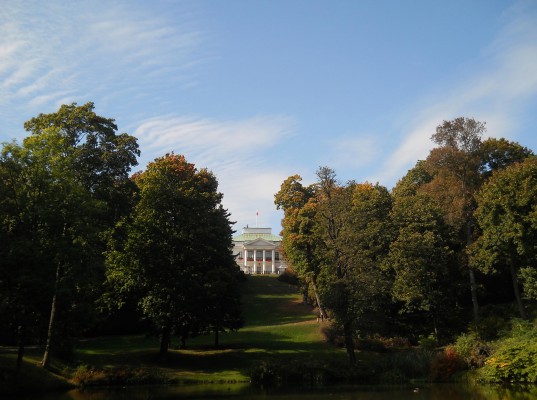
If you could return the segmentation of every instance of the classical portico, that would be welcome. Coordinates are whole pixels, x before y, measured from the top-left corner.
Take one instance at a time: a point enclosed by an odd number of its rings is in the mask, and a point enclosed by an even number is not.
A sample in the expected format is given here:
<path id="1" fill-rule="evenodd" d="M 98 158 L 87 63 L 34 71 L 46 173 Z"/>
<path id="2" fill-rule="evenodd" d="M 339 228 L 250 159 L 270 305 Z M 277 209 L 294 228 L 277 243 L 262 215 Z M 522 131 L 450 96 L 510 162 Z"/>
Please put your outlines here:
<path id="1" fill-rule="evenodd" d="M 235 255 L 237 263 L 244 272 L 248 274 L 277 274 L 285 271 L 285 264 L 281 257 L 281 237 L 271 234 L 271 228 L 254 228 L 244 227 L 242 234 L 234 237 L 234 245 L 233 254 Z"/>

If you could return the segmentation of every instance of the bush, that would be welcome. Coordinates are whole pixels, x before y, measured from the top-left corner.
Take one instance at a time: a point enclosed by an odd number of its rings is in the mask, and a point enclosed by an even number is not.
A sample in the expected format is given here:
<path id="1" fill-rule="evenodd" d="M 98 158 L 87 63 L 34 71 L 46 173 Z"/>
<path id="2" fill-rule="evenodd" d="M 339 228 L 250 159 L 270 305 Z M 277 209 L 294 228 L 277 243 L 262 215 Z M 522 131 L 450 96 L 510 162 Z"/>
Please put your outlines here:
<path id="1" fill-rule="evenodd" d="M 388 350 L 381 339 L 372 337 L 367 337 L 369 338 L 360 339 L 356 341 L 356 345 L 357 349 L 364 351 L 370 351 L 380 353 L 386 352 Z"/>
<path id="2" fill-rule="evenodd" d="M 453 346 L 456 353 L 465 363 L 467 367 L 471 369 L 481 367 L 484 365 L 485 360 L 489 353 L 488 346 L 479 339 L 475 333 L 469 333 L 460 335 Z"/>
<path id="3" fill-rule="evenodd" d="M 378 383 L 378 378 L 375 374 L 375 369 L 370 366 L 365 366 L 361 365 L 351 369 L 346 362 L 329 361 L 325 362 L 319 360 L 307 359 L 305 360 L 287 360 L 285 363 L 280 360 L 266 360 L 256 363 L 251 369 L 249 373 L 252 383 L 257 386 L 270 387 L 301 386 L 322 385 L 340 383 L 358 383 L 369 384 Z"/>
<path id="4" fill-rule="evenodd" d="M 427 379 L 430 374 L 430 369 L 433 353 L 422 349 L 399 351 L 391 353 L 376 359 L 370 367 L 376 371 L 379 380 L 378 383 L 389 384 L 399 384 L 418 379 Z"/>
<path id="5" fill-rule="evenodd" d="M 441 352 L 437 353 L 432 362 L 430 376 L 432 381 L 447 381 L 452 380 L 455 374 L 465 369 L 465 364 L 462 358 L 457 353 L 454 346 L 448 346 Z"/>
<path id="6" fill-rule="evenodd" d="M 513 322 L 511 332 L 495 344 L 492 354 L 485 362 L 483 367 L 478 372 L 478 377 L 481 381 L 493 383 L 528 383 L 533 384 L 537 383 L 537 320 L 531 322 L 516 320 Z"/>
<path id="7" fill-rule="evenodd" d="M 281 282 L 287 283 L 296 286 L 298 286 L 299 282 L 299 278 L 295 272 L 289 270 L 285 270 L 282 274 L 278 275 L 277 280 Z"/>
<path id="8" fill-rule="evenodd" d="M 517 312 L 514 304 L 501 304 L 499 305 L 489 305 L 485 306 L 480 309 L 480 317 L 477 326 L 477 332 L 479 333 L 479 337 L 488 341 L 497 339 L 501 336 L 507 334 L 509 330 L 512 316 Z"/>
<path id="9" fill-rule="evenodd" d="M 370 358 L 367 362 L 359 361 L 356 367 L 350 368 L 347 362 L 333 360 L 327 361 L 312 359 L 289 359 L 284 362 L 280 359 L 258 361 L 251 369 L 249 375 L 254 385 L 266 387 L 301 386 L 322 385 L 339 383 L 366 384 L 400 384 L 418 379 L 427 379 L 429 375 L 432 353 L 426 351 L 409 349 L 404 351 L 399 351 Z"/>
<path id="10" fill-rule="evenodd" d="M 168 383 L 166 377 L 156 370 L 140 368 L 133 368 L 121 367 L 110 369 L 100 369 L 84 365 L 82 365 L 76 368 L 70 380 L 77 386 L 105 386 L 141 384 L 151 384 Z"/>
<path id="11" fill-rule="evenodd" d="M 425 336 L 420 337 L 419 341 L 419 345 L 422 349 L 430 351 L 436 348 L 437 346 L 437 342 L 434 336 L 431 334 L 430 336 L 424 337 Z"/>
<path id="12" fill-rule="evenodd" d="M 400 348 L 407 348 L 411 347 L 411 344 L 409 339 L 404 337 L 393 337 L 389 338 L 386 338 L 382 339 L 382 341 L 385 347 L 389 349 Z"/>
<path id="13" fill-rule="evenodd" d="M 345 343 L 343 334 L 342 329 L 335 324 L 331 323 L 322 326 L 321 331 L 327 342 L 340 348 L 345 347 Z"/>
<path id="14" fill-rule="evenodd" d="M 361 350 L 371 351 L 380 353 L 395 349 L 404 349 L 412 347 L 408 338 L 398 337 L 369 336 L 362 339 L 357 339 L 356 344 L 357 348 Z"/>

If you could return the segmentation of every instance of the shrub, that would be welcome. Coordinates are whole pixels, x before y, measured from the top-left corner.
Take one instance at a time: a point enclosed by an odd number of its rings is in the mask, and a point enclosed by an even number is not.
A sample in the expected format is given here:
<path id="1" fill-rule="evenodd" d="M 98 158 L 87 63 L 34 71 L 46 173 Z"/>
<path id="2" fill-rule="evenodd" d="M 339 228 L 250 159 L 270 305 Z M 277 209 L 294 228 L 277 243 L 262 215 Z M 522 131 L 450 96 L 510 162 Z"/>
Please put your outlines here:
<path id="1" fill-rule="evenodd" d="M 120 367 L 109 369 L 100 369 L 84 365 L 78 366 L 72 375 L 71 381 L 78 386 L 105 386 L 122 385 L 167 383 L 166 377 L 156 370 L 140 368 L 134 368 Z"/>
<path id="2" fill-rule="evenodd" d="M 298 275 L 294 272 L 289 270 L 285 270 L 282 274 L 278 275 L 277 280 L 281 282 L 287 283 L 296 286 L 298 286 L 299 282 Z"/>
<path id="3" fill-rule="evenodd" d="M 393 349 L 397 349 L 410 348 L 411 346 L 410 342 L 408 338 L 400 337 L 385 337 L 378 335 L 373 336 L 369 336 L 365 338 L 356 340 L 356 344 L 358 349 L 371 351 L 378 352 L 384 352 Z"/>
<path id="4" fill-rule="evenodd" d="M 420 337 L 419 341 L 419 345 L 422 349 L 431 351 L 437 347 L 437 342 L 434 336 L 431 334 L 430 336 L 424 337 L 425 336 Z"/>
<path id="5" fill-rule="evenodd" d="M 488 305 L 483 307 L 480 311 L 480 317 L 477 326 L 477 332 L 479 333 L 479 337 L 487 341 L 498 339 L 498 337 L 507 334 L 510 329 L 511 317 L 516 314 L 515 304 L 501 304 L 499 305 Z"/>
<path id="6" fill-rule="evenodd" d="M 251 369 L 249 373 L 252 383 L 257 386 L 270 387 L 295 386 L 305 386 L 331 384 L 338 383 L 378 383 L 378 378 L 375 373 L 375 369 L 370 366 L 361 365 L 351 369 L 346 362 L 324 361 L 310 359 L 302 360 L 295 360 L 291 359 L 284 362 L 280 360 L 266 360 L 256 363 Z"/>
<path id="7" fill-rule="evenodd" d="M 407 348 L 411 347 L 411 344 L 409 339 L 404 337 L 393 337 L 389 338 L 386 338 L 382 339 L 382 341 L 385 347 L 389 349 L 398 348 Z"/>
<path id="8" fill-rule="evenodd" d="M 356 345 L 357 349 L 365 351 L 369 351 L 381 353 L 388 351 L 382 340 L 377 338 L 371 337 L 367 337 L 369 338 L 360 339 L 356 341 Z"/>
<path id="9" fill-rule="evenodd" d="M 249 372 L 249 375 L 253 384 L 258 386 L 275 387 L 281 386 L 283 379 L 283 373 L 281 364 L 273 362 L 267 361 L 262 361 L 253 365 Z"/>
<path id="10" fill-rule="evenodd" d="M 456 353 L 465 363 L 467 367 L 471 369 L 473 368 L 482 367 L 489 352 L 488 346 L 479 339 L 475 333 L 469 333 L 460 335 L 453 346 Z"/>
<path id="11" fill-rule="evenodd" d="M 479 371 L 478 377 L 482 381 L 493 383 L 529 383 L 533 384 L 537 383 L 537 320 L 530 322 L 515 320 L 512 326 L 511 332 L 495 344 L 492 355 L 486 360 L 483 367 Z"/>
<path id="12" fill-rule="evenodd" d="M 96 369 L 86 365 L 81 365 L 77 367 L 72 375 L 71 380 L 75 385 L 80 386 L 90 385 L 94 382 L 102 381 L 105 377 L 104 371 Z"/>
<path id="13" fill-rule="evenodd" d="M 378 383 L 389 384 L 399 384 L 413 380 L 420 379 L 427 379 L 429 376 L 432 357 L 434 353 L 421 349 L 410 349 L 403 351 L 398 351 L 386 354 L 373 360 L 368 366 L 374 370 L 378 378 Z"/>
<path id="14" fill-rule="evenodd" d="M 340 327 L 335 324 L 330 323 L 322 326 L 321 331 L 327 342 L 331 344 L 341 348 L 345 347 L 345 343 L 343 333 Z"/>
<path id="15" fill-rule="evenodd" d="M 431 372 L 430 376 L 432 381 L 450 381 L 456 373 L 463 370 L 465 367 L 464 361 L 462 359 L 457 353 L 454 346 L 448 346 L 441 352 L 437 353 L 432 362 L 431 367 Z"/>

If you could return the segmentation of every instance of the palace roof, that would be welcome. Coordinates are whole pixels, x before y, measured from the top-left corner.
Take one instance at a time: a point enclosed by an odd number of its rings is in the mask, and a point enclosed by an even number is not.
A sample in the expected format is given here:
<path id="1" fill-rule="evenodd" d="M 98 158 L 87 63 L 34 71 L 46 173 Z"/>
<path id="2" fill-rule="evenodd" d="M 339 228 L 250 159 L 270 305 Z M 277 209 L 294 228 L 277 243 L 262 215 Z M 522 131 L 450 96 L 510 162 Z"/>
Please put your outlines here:
<path id="1" fill-rule="evenodd" d="M 263 239 L 267 241 L 277 242 L 281 242 L 282 238 L 277 235 L 271 234 L 271 228 L 253 228 L 245 227 L 243 229 L 243 233 L 233 238 L 233 241 L 238 242 L 247 242 L 252 241 L 259 238 Z"/>

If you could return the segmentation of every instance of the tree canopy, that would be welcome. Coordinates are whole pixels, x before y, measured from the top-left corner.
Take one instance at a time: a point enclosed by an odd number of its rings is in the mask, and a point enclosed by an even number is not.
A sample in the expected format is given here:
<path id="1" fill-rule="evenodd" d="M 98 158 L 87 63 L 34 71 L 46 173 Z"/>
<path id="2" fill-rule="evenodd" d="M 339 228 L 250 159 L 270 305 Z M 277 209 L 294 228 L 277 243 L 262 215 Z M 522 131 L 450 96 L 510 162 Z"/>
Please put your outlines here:
<path id="1" fill-rule="evenodd" d="M 130 216 L 118 228 L 125 233 L 111 242 L 108 257 L 107 277 L 114 290 L 122 296 L 134 296 L 144 316 L 150 320 L 161 338 L 161 355 L 166 356 L 171 335 L 183 337 L 209 329 L 217 332 L 226 328 L 236 329 L 241 326 L 238 292 L 235 286 L 238 270 L 231 252 L 232 244 L 232 232 L 228 214 L 221 204 L 222 195 L 217 191 L 217 180 L 207 169 L 198 170 L 181 155 L 169 154 L 150 163 L 145 171 L 135 174 L 133 179 L 139 189 L 139 200 Z M 228 302 L 221 302 L 228 296 Z"/>
<path id="2" fill-rule="evenodd" d="M 139 153 L 136 139 L 126 134 L 117 135 L 115 121 L 95 115 L 93 102 L 78 106 L 74 104 L 61 106 L 56 113 L 39 115 L 25 123 L 25 129 L 31 133 L 20 145 L 15 142 L 3 145 L 1 162 L 3 174 L 2 186 L 6 196 L 2 202 L 2 232 L 9 237 L 5 248 L 7 281 L 18 282 L 17 290 L 7 284 L 6 299 L 11 299 L 27 291 L 33 290 L 49 298 L 49 308 L 47 343 L 42 365 L 47 366 L 55 338 L 66 338 L 75 327 L 83 321 L 82 315 L 98 295 L 98 286 L 104 272 L 102 252 L 105 248 L 103 234 L 113 226 L 118 216 L 127 213 L 132 190 L 128 176 L 131 167 L 137 163 L 136 158 Z M 40 317 L 33 319 L 41 324 L 47 318 L 40 302 L 38 311 L 27 299 L 21 315 L 33 310 Z M 27 318 L 21 316 L 22 331 L 39 327 L 27 327 Z M 27 267 L 20 270 L 13 267 L 18 264 Z M 88 311 L 84 319 L 90 320 Z"/>

